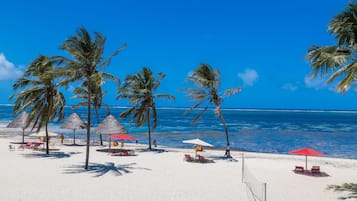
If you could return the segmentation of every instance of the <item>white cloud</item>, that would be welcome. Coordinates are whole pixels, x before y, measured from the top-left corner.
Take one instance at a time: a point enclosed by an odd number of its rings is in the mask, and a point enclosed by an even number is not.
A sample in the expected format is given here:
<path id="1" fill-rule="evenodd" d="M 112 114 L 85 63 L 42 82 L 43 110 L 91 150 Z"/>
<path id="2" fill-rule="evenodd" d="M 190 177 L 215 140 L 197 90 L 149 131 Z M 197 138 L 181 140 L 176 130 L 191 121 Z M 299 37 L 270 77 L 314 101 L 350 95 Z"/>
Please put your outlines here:
<path id="1" fill-rule="evenodd" d="M 23 73 L 19 68 L 20 67 L 15 67 L 15 65 L 6 59 L 5 55 L 2 53 L 0 53 L 0 80 L 10 80 L 19 78 Z"/>
<path id="2" fill-rule="evenodd" d="M 253 69 L 244 69 L 246 70 L 242 73 L 238 73 L 238 76 L 241 80 L 242 78 L 243 83 L 248 86 L 253 86 L 254 83 L 258 78 L 259 77 L 257 72 Z"/>
<path id="3" fill-rule="evenodd" d="M 293 92 L 297 90 L 299 88 L 297 86 L 291 83 L 285 83 L 282 87 L 282 89 L 292 91 Z"/>
<path id="4" fill-rule="evenodd" d="M 323 89 L 328 88 L 327 83 L 326 85 L 326 80 L 323 79 L 319 77 L 313 78 L 312 78 L 308 76 L 306 76 L 304 80 L 305 86 L 308 88 L 312 88 L 316 90 L 320 90 Z"/>

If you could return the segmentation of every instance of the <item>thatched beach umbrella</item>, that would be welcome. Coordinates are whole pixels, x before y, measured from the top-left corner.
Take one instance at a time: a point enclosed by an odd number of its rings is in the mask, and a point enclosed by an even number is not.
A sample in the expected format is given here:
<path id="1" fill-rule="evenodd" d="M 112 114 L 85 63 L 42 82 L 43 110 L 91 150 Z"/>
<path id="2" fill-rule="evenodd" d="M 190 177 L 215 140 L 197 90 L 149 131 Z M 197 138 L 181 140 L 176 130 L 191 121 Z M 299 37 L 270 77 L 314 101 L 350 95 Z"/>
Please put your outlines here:
<path id="1" fill-rule="evenodd" d="M 21 128 L 23 132 L 22 135 L 22 141 L 24 144 L 24 132 L 26 128 L 26 124 L 28 116 L 28 113 L 24 111 L 11 122 L 7 125 L 7 128 Z"/>
<path id="2" fill-rule="evenodd" d="M 98 124 L 98 126 L 95 130 L 96 133 L 104 135 L 105 134 L 109 135 L 123 133 L 127 134 L 127 130 L 116 120 L 114 116 L 110 115 L 108 115 L 103 121 L 102 123 Z"/>
<path id="3" fill-rule="evenodd" d="M 110 115 L 108 115 L 103 121 L 102 123 L 98 124 L 98 126 L 95 130 L 96 133 L 99 134 L 104 135 L 123 134 L 127 134 L 127 130 L 116 120 L 114 116 Z M 110 141 L 109 143 L 109 150 L 110 148 Z"/>
<path id="4" fill-rule="evenodd" d="M 84 122 L 79 116 L 77 113 L 72 113 L 68 118 L 60 127 L 60 128 L 65 129 L 72 129 L 73 131 L 73 144 L 76 144 L 75 139 L 75 133 L 76 129 L 82 129 L 86 128 L 86 124 Z"/>

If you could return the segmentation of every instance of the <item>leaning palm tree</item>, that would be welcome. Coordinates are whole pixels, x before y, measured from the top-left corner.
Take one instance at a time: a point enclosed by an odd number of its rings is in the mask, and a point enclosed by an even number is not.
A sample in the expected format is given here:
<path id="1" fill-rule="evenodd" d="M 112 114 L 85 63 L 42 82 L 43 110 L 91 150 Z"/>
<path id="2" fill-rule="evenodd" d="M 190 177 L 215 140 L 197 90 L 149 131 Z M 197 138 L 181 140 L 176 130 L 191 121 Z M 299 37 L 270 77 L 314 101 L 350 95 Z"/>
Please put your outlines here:
<path id="1" fill-rule="evenodd" d="M 312 72 L 311 77 L 316 77 L 319 73 L 322 77 L 328 75 L 327 83 L 333 82 L 336 78 L 340 77 L 341 79 L 337 85 L 336 90 L 342 93 L 347 92 L 351 85 L 355 84 L 357 80 L 357 59 L 356 55 L 357 51 L 357 4 L 350 3 L 347 9 L 332 19 L 327 30 L 333 35 L 335 35 L 338 43 L 334 46 L 312 46 L 308 51 L 307 58 L 311 63 Z"/>
<path id="2" fill-rule="evenodd" d="M 48 122 L 57 118 L 58 121 L 62 120 L 64 116 L 65 97 L 57 88 L 66 84 L 68 84 L 64 81 L 55 82 L 57 76 L 60 74 L 58 70 L 54 69 L 50 60 L 44 56 L 39 56 L 29 65 L 24 74 L 23 77 L 19 78 L 13 86 L 14 90 L 24 89 L 18 93 L 14 94 L 9 98 L 17 98 L 14 104 L 14 113 L 17 113 L 21 111 L 29 110 L 29 113 L 26 124 L 28 128 L 31 122 L 32 130 L 36 127 L 38 132 L 43 127 L 45 127 L 46 135 L 46 154 L 49 154 Z"/>
<path id="3" fill-rule="evenodd" d="M 69 59 L 62 57 L 58 57 L 53 59 L 65 64 L 67 71 L 67 77 L 69 81 L 85 81 L 89 84 L 86 84 L 88 94 L 86 98 L 87 98 L 87 131 L 86 150 L 85 169 L 88 169 L 89 157 L 90 138 L 91 118 L 91 113 L 92 93 L 102 87 L 106 78 L 114 79 L 116 76 L 103 72 L 99 72 L 100 69 L 108 66 L 114 56 L 116 56 L 125 46 L 124 44 L 112 54 L 112 55 L 105 59 L 103 57 L 105 41 L 105 37 L 99 33 L 94 33 L 95 37 L 93 39 L 90 34 L 86 29 L 82 27 L 77 31 L 76 35 L 70 37 L 62 44 L 61 49 L 65 51 L 73 57 Z"/>
<path id="4" fill-rule="evenodd" d="M 149 149 L 151 149 L 151 128 L 155 129 L 157 125 L 157 114 L 155 102 L 155 98 L 164 98 L 175 101 L 175 97 L 171 95 L 167 94 L 155 94 L 159 86 L 161 81 L 165 76 L 162 72 L 158 73 L 157 78 L 154 77 L 152 72 L 149 68 L 143 67 L 141 72 L 137 73 L 134 75 L 127 75 L 123 86 L 118 89 L 118 94 L 117 99 L 129 99 L 129 103 L 134 104 L 134 106 L 120 114 L 120 118 L 125 118 L 131 115 L 132 117 L 131 123 L 132 122 L 136 121 L 136 127 L 142 127 L 146 122 L 148 127 L 148 137 Z"/>
<path id="5" fill-rule="evenodd" d="M 227 148 L 226 153 L 226 157 L 231 157 L 229 148 L 230 144 L 228 130 L 221 109 L 221 103 L 224 97 L 229 96 L 241 91 L 241 88 L 235 88 L 229 89 L 224 91 L 223 96 L 219 94 L 220 83 L 221 83 L 219 71 L 214 69 L 210 66 L 206 64 L 201 64 L 192 74 L 187 77 L 188 81 L 196 85 L 196 88 L 187 88 L 183 89 L 187 92 L 187 96 L 191 96 L 190 101 L 198 102 L 193 106 L 185 112 L 187 113 L 205 104 L 207 104 L 198 115 L 193 119 L 192 124 L 195 124 L 202 116 L 207 110 L 209 104 L 213 104 L 215 107 L 215 113 L 220 119 L 223 125 L 226 137 Z"/>

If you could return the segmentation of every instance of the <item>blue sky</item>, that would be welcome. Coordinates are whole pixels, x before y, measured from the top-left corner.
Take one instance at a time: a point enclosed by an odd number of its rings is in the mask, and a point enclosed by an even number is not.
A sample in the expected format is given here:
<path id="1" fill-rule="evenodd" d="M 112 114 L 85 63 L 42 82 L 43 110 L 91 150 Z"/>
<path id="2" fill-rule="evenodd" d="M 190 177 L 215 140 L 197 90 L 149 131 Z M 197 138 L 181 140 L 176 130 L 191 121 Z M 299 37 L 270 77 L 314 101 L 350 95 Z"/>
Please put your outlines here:
<path id="1" fill-rule="evenodd" d="M 311 70 L 305 56 L 309 47 L 313 45 L 335 45 L 335 39 L 327 31 L 328 22 L 346 7 L 350 1 L 344 0 L 296 0 L 286 1 L 282 0 L 230 1 L 185 0 L 169 1 L 111 1 L 107 0 L 97 1 L 76 1 L 72 0 L 50 1 L 24 1 L 15 0 L 3 2 L 0 14 L 0 24 L 2 28 L 0 34 L 0 89 L 3 94 L 0 98 L 0 103 L 7 104 L 13 102 L 7 98 L 14 93 L 12 85 L 29 63 L 39 55 L 65 55 L 58 47 L 82 25 L 92 32 L 100 32 L 107 37 L 105 55 L 109 55 L 124 43 L 128 46 L 116 57 L 105 71 L 114 74 L 123 80 L 126 75 L 140 71 L 143 66 L 151 68 L 155 73 L 163 72 L 167 75 L 158 92 L 163 93 L 170 93 L 176 96 L 176 102 L 159 101 L 157 105 L 183 107 L 192 105 L 178 88 L 191 86 L 184 80 L 188 74 L 198 67 L 200 63 L 206 63 L 221 71 L 222 89 L 240 86 L 244 89 L 241 93 L 227 99 L 222 103 L 225 108 L 269 108 L 292 109 L 341 109 L 356 110 L 357 93 L 352 90 L 343 95 L 334 92 L 334 85 L 326 85 L 323 79 L 308 79 L 307 77 Z M 105 101 L 109 104 L 125 106 L 127 101 L 115 101 L 116 87 L 108 82 L 105 87 L 108 91 Z M 70 99 L 71 91 L 65 91 L 68 104 L 75 104 L 78 100 Z"/>

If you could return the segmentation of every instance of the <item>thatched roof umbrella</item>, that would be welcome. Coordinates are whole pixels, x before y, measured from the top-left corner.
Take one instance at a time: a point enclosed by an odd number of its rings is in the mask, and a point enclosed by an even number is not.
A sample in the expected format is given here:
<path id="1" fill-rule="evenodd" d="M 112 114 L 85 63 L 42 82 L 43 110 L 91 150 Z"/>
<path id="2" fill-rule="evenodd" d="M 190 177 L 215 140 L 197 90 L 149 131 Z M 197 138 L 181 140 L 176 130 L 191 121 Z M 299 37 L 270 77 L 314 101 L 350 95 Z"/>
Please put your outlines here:
<path id="1" fill-rule="evenodd" d="M 86 128 L 86 124 L 84 122 L 79 116 L 77 113 L 72 113 L 68 118 L 60 127 L 60 128 L 65 129 L 72 129 L 73 131 L 73 144 L 76 144 L 75 139 L 75 133 L 76 129 L 82 129 Z"/>
<path id="2" fill-rule="evenodd" d="M 24 132 L 26 128 L 27 119 L 28 117 L 28 113 L 24 111 L 11 122 L 7 125 L 7 128 L 21 128 L 23 132 L 22 135 L 22 141 L 24 144 Z"/>
<path id="3" fill-rule="evenodd" d="M 103 121 L 103 122 L 97 125 L 99 126 L 95 129 L 96 133 L 101 134 L 106 134 L 110 135 L 114 134 L 125 133 L 126 135 L 127 131 L 117 120 L 116 120 L 114 116 L 110 115 L 108 115 Z"/>
<path id="4" fill-rule="evenodd" d="M 108 115 L 103 121 L 102 123 L 98 124 L 98 126 L 95 130 L 96 133 L 104 135 L 104 134 L 108 135 L 119 134 L 121 133 L 126 134 L 128 133 L 126 129 L 116 120 L 114 116 L 110 115 Z M 109 150 L 110 148 L 110 142 L 109 144 Z"/>

